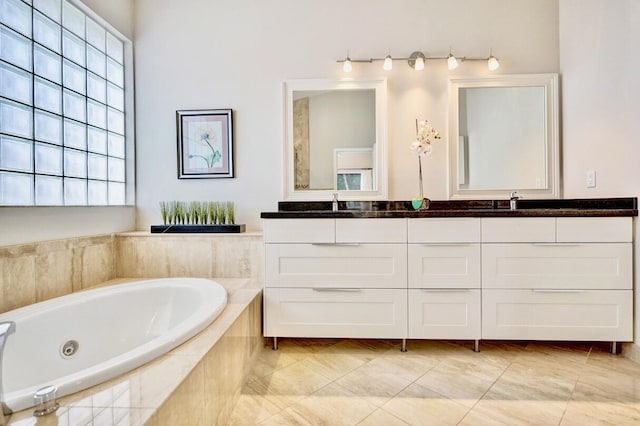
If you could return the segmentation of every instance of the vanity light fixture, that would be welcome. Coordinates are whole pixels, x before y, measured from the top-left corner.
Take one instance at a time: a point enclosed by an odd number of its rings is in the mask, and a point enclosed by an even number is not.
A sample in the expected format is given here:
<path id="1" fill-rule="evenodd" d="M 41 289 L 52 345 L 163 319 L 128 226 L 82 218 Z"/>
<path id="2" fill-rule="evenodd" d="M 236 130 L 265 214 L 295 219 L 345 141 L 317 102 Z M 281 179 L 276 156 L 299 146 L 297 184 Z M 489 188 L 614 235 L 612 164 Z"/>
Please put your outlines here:
<path id="1" fill-rule="evenodd" d="M 447 57 L 447 66 L 449 70 L 453 70 L 457 68 L 459 64 L 456 58 L 452 53 L 450 47 L 449 51 L 449 55 Z"/>
<path id="2" fill-rule="evenodd" d="M 422 52 L 418 51 L 416 51 L 411 54 L 409 59 L 408 62 L 409 66 L 413 68 L 417 71 L 421 71 L 424 70 L 425 66 L 425 56 Z"/>
<path id="3" fill-rule="evenodd" d="M 392 70 L 393 66 L 393 61 L 391 56 L 390 54 L 385 57 L 383 64 L 383 68 L 385 71 L 389 71 Z"/>
<path id="4" fill-rule="evenodd" d="M 450 49 L 448 56 L 434 57 L 427 57 L 422 51 L 415 51 L 408 57 L 403 57 L 393 58 L 389 53 L 386 57 L 363 59 L 351 59 L 348 52 L 346 58 L 337 60 L 338 63 L 343 63 L 343 72 L 352 72 L 352 63 L 371 63 L 379 61 L 383 62 L 382 68 L 386 71 L 393 70 L 393 60 L 406 60 L 409 66 L 417 71 L 421 71 L 425 69 L 426 61 L 431 60 L 443 60 L 447 62 L 447 66 L 450 71 L 458 68 L 460 62 L 469 61 L 486 61 L 489 70 L 494 71 L 499 68 L 498 58 L 494 57 L 491 50 L 489 57 L 480 58 L 466 57 L 457 57 L 452 54 Z"/>
<path id="5" fill-rule="evenodd" d="M 344 61 L 343 66 L 343 71 L 347 73 L 351 72 L 352 70 L 352 64 L 350 59 L 348 55 Z"/>
<path id="6" fill-rule="evenodd" d="M 488 60 L 487 62 L 488 66 L 488 68 L 490 71 L 494 71 L 499 68 L 499 63 L 497 59 L 497 58 L 492 55 L 491 55 Z"/>

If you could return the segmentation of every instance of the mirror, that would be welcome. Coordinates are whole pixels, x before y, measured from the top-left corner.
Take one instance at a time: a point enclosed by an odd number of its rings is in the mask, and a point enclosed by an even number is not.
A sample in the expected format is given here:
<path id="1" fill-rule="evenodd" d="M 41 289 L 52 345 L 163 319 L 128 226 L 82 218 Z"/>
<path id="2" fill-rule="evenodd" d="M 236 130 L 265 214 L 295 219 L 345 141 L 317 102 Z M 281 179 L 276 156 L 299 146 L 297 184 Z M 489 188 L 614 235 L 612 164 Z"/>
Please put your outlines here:
<path id="1" fill-rule="evenodd" d="M 387 198 L 386 127 L 386 79 L 361 81 L 310 80 L 292 80 L 284 83 L 285 136 L 285 157 L 284 200 L 307 200 L 332 199 L 332 193 L 338 193 L 339 200 L 383 200 Z"/>
<path id="2" fill-rule="evenodd" d="M 559 198 L 559 188 L 558 74 L 526 74 L 468 78 L 451 78 L 449 84 L 449 136 L 450 162 L 449 183 L 450 199 L 498 199 L 507 197 L 511 191 L 517 191 L 522 198 Z"/>

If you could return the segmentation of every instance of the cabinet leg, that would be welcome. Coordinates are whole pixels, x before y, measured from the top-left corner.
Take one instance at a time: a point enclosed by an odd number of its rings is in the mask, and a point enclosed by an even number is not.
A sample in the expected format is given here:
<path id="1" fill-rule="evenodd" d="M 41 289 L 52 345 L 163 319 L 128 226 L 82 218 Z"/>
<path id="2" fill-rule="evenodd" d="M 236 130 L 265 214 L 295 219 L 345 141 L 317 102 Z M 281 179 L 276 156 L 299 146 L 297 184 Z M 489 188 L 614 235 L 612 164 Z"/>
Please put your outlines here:
<path id="1" fill-rule="evenodd" d="M 407 352 L 407 345 L 406 338 L 404 339 L 402 339 L 401 348 L 401 352 Z"/>
<path id="2" fill-rule="evenodd" d="M 614 355 L 617 355 L 618 353 L 617 342 L 613 341 L 611 343 L 610 349 L 610 353 Z"/>
<path id="3" fill-rule="evenodd" d="M 277 337 L 273 337 L 273 343 L 272 350 L 278 350 L 278 339 Z"/>
<path id="4" fill-rule="evenodd" d="M 476 339 L 475 341 L 474 339 L 473 351 L 476 352 L 480 352 L 479 346 L 479 342 L 480 343 L 478 339 Z"/>

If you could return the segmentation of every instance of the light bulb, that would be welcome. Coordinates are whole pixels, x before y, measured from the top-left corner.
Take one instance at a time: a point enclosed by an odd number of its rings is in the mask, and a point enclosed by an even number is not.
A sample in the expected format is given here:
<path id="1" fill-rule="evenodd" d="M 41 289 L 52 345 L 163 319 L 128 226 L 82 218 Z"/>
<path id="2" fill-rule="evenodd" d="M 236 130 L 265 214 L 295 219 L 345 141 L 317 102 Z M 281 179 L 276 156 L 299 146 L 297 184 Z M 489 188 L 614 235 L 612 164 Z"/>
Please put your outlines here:
<path id="1" fill-rule="evenodd" d="M 449 70 L 453 70 L 457 68 L 458 66 L 458 62 L 456 58 L 451 54 L 450 53 L 447 59 L 447 65 Z"/>
<path id="2" fill-rule="evenodd" d="M 349 59 L 348 55 L 343 64 L 343 71 L 347 73 L 351 72 L 352 70 L 352 64 L 350 58 Z"/>
<path id="3" fill-rule="evenodd" d="M 490 71 L 493 71 L 499 68 L 499 63 L 497 59 L 492 55 L 491 55 L 488 60 L 487 64 Z"/>
<path id="4" fill-rule="evenodd" d="M 425 62 L 423 57 L 417 57 L 415 60 L 415 70 L 420 71 L 424 70 L 425 66 Z"/>
<path id="5" fill-rule="evenodd" d="M 385 71 L 389 71 L 392 70 L 393 66 L 393 62 L 392 59 L 390 55 L 386 55 L 388 56 L 384 59 L 383 68 Z"/>

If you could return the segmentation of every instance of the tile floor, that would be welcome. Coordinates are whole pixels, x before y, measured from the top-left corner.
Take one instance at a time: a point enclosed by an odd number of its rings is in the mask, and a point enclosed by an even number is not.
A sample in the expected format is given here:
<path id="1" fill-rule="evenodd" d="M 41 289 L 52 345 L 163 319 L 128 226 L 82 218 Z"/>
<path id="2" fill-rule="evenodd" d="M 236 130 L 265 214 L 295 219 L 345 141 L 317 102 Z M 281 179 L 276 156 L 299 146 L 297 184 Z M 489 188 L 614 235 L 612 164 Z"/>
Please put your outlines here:
<path id="1" fill-rule="evenodd" d="M 519 342 L 481 342 L 480 353 L 473 353 L 470 342 L 408 341 L 408 352 L 402 354 L 399 341 L 334 339 L 280 339 L 278 352 L 265 345 L 248 377 L 231 419 L 231 425 L 564 425 L 640 425 L 640 365 L 623 357 L 609 354 L 607 344 Z"/>

